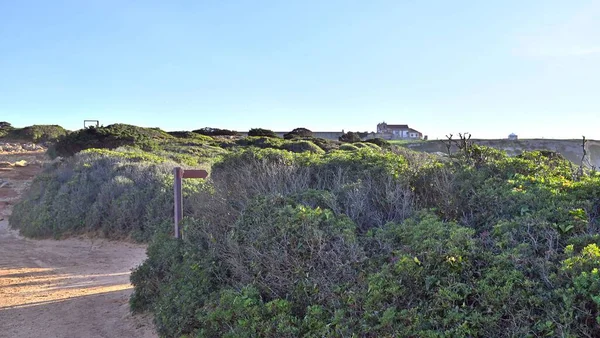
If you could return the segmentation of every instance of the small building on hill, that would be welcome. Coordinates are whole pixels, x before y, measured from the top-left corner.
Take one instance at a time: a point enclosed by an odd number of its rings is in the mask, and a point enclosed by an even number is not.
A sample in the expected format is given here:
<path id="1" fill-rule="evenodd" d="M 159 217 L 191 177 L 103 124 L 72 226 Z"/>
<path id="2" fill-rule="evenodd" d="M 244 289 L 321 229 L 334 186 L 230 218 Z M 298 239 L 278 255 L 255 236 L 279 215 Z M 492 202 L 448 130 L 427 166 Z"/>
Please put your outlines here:
<path id="1" fill-rule="evenodd" d="M 514 134 L 516 133 L 511 133 L 508 137 L 509 140 L 516 140 L 518 139 L 518 135 Z"/>
<path id="2" fill-rule="evenodd" d="M 405 124 L 400 125 L 390 124 L 383 122 L 377 125 L 377 133 L 382 135 L 382 138 L 390 140 L 418 140 L 423 139 L 423 134 Z"/>

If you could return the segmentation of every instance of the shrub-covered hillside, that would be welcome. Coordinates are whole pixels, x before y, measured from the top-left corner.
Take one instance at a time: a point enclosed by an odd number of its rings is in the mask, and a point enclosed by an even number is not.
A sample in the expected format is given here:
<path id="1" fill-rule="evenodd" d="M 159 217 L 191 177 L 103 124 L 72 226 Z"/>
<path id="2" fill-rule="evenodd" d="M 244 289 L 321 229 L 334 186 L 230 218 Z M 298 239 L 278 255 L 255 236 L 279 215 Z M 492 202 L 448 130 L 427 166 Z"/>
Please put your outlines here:
<path id="1" fill-rule="evenodd" d="M 573 178 L 569 163 L 556 155 L 532 152 L 512 159 L 495 150 L 475 146 L 455 158 L 442 161 L 411 152 L 381 152 L 366 148 L 351 152 L 309 153 L 296 154 L 275 150 L 249 150 L 228 155 L 213 167 L 208 189 L 199 191 L 186 222 L 183 242 L 164 237 L 154 241 L 149 248 L 149 259 L 131 276 L 136 289 L 130 303 L 135 311 L 152 311 L 161 336 L 234 337 L 521 337 L 534 336 L 592 337 L 600 335 L 600 275 L 599 223 L 600 207 L 600 177 L 597 173 Z"/>
<path id="2" fill-rule="evenodd" d="M 73 234 L 90 233 L 111 238 L 131 238 L 138 241 L 147 241 L 155 234 L 168 231 L 173 219 L 170 209 L 173 203 L 172 169 L 178 164 L 158 156 L 136 150 L 120 149 L 116 151 L 91 149 L 82 152 L 62 162 L 55 163 L 36 178 L 25 196 L 14 208 L 10 221 L 12 227 L 20 229 L 21 234 L 31 237 L 60 237 Z M 187 180 L 184 189 L 185 196 L 201 187 L 202 183 L 195 180 Z"/>
<path id="3" fill-rule="evenodd" d="M 157 129 L 144 128 L 123 124 L 114 124 L 106 127 L 88 127 L 72 133 L 58 141 L 52 151 L 59 156 L 71 156 L 85 149 L 96 148 L 113 149 L 122 146 L 133 146 L 145 150 L 157 149 L 159 142 L 175 137 L 165 132 Z"/>
<path id="4" fill-rule="evenodd" d="M 16 128 L 7 122 L 0 122 L 0 139 L 6 139 L 14 141 L 19 141 L 39 143 L 54 142 L 61 138 L 69 133 L 63 128 L 57 125 L 35 125 L 22 128 Z"/>
<path id="5" fill-rule="evenodd" d="M 578 171 L 555 152 L 528 152 L 514 158 L 490 148 L 471 146 L 450 157 L 435 157 L 380 143 L 342 143 L 301 136 L 287 140 L 275 137 L 199 136 L 187 132 L 157 133 L 112 150 L 87 149 L 51 166 L 34 183 L 11 217 L 11 224 L 30 236 L 57 236 L 85 232 L 149 241 L 148 260 L 131 274 L 135 290 L 130 302 L 133 311 L 151 311 L 161 337 L 592 337 L 600 336 L 600 173 Z M 208 180 L 185 180 L 185 218 L 182 241 L 171 239 L 172 195 L 172 168 L 178 164 L 210 169 Z"/>
<path id="6" fill-rule="evenodd" d="M 50 155 L 65 157 L 72 156 L 83 150 L 95 148 L 100 149 L 113 149 L 125 146 L 155 153 L 163 152 L 162 155 L 168 156 L 174 153 L 184 153 L 194 155 L 197 159 L 189 161 L 191 165 L 200 158 L 206 159 L 220 152 L 217 148 L 232 150 L 253 146 L 263 148 L 285 149 L 294 152 L 323 152 L 338 149 L 341 142 L 334 141 L 308 136 L 299 136 L 289 140 L 278 138 L 272 131 L 260 128 L 252 129 L 249 137 L 242 138 L 235 132 L 222 129 L 210 128 L 199 129 L 192 132 L 186 131 L 165 132 L 157 128 L 146 128 L 123 124 L 115 124 L 104 127 L 91 127 L 79 130 L 63 137 L 50 150 Z M 198 148 L 206 149 L 198 152 Z M 375 143 L 365 143 L 371 145 Z"/>
<path id="7" fill-rule="evenodd" d="M 33 237 L 60 237 L 72 234 L 91 233 L 112 238 L 130 238 L 140 241 L 148 241 L 157 233 L 169 231 L 172 218 L 172 169 L 176 166 L 202 168 L 210 171 L 212 164 L 219 161 L 225 154 L 238 152 L 243 149 L 256 148 L 286 149 L 292 152 L 323 153 L 337 149 L 341 143 L 314 138 L 287 140 L 271 136 L 239 137 L 231 139 L 229 133 L 223 138 L 204 135 L 196 132 L 165 132 L 156 128 L 145 128 L 122 124 L 116 124 L 105 127 L 87 128 L 62 136 L 49 150 L 50 155 L 65 157 L 47 168 L 43 174 L 34 181 L 31 188 L 14 210 L 11 219 L 11 226 L 21 229 L 22 234 Z M 198 181 L 186 180 L 186 185 L 193 191 Z M 205 128 L 199 131 L 210 130 L 217 134 L 224 133 L 221 129 Z M 357 144 L 379 149 L 375 144 Z M 8 124 L 0 124 L 2 128 L 13 128 Z"/>

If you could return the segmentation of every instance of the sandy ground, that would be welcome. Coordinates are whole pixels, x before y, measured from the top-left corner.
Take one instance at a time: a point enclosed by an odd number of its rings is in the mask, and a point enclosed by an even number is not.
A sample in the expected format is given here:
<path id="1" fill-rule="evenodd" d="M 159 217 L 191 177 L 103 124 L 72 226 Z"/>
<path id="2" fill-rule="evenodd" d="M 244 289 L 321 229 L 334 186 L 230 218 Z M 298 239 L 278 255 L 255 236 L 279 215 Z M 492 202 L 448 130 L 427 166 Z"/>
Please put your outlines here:
<path id="1" fill-rule="evenodd" d="M 17 232 L 9 229 L 7 219 L 12 207 L 31 180 L 41 169 L 40 161 L 45 160 L 42 153 L 0 154 L 0 337 L 82 337 L 157 337 L 153 330 L 151 319 L 146 316 L 132 316 L 129 311 L 128 300 L 132 290 L 129 280 L 130 271 L 145 259 L 145 247 L 134 244 L 82 238 L 62 240 L 31 240 L 20 237 Z M 30 163 L 25 168 L 7 165 L 24 159 Z"/>

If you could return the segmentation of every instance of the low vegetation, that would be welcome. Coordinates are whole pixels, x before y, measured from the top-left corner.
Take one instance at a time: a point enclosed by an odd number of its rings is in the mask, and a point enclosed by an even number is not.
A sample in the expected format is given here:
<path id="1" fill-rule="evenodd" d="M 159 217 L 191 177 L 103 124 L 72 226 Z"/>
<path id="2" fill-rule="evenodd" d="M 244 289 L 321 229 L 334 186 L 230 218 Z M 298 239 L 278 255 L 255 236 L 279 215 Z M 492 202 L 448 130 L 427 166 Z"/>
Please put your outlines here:
<path id="1" fill-rule="evenodd" d="M 172 219 L 164 206 L 172 203 L 172 185 L 169 175 L 175 165 L 155 155 L 141 152 L 98 150 L 86 150 L 67 160 L 63 163 L 56 163 L 35 179 L 25 198 L 15 206 L 10 221 L 12 227 L 20 229 L 22 235 L 33 237 L 52 237 L 59 238 L 66 235 L 90 233 L 112 238 L 130 238 L 140 241 L 147 241 L 160 230 L 166 231 L 166 226 Z M 186 181 L 186 187 L 193 190 L 191 181 Z"/>
<path id="2" fill-rule="evenodd" d="M 325 149 L 332 150 L 338 147 L 337 142 L 315 139 L 323 148 L 312 142 L 312 138 L 288 140 L 269 137 L 250 137 L 231 140 L 208 136 L 193 132 L 167 132 L 154 128 L 144 128 L 122 124 L 115 124 L 104 127 L 90 127 L 63 136 L 48 150 L 52 157 L 63 157 L 48 168 L 35 181 L 20 203 L 14 209 L 10 224 L 26 236 L 42 238 L 47 237 L 59 238 L 73 234 L 90 233 L 110 238 L 130 238 L 137 241 L 148 241 L 156 234 L 169 231 L 173 216 L 169 206 L 172 202 L 172 168 L 176 166 L 202 168 L 211 171 L 211 166 L 225 155 L 249 148 L 277 149 L 300 153 L 325 153 Z M 186 180 L 186 189 L 197 189 L 189 185 L 194 182 Z M 0 125 L 4 128 L 12 128 L 10 124 Z"/>
<path id="3" fill-rule="evenodd" d="M 340 136 L 338 141 L 350 143 L 361 142 L 361 136 L 357 133 L 351 132 L 347 132 Z"/>
<path id="4" fill-rule="evenodd" d="M 68 134 L 68 131 L 57 125 L 35 125 L 22 128 L 16 128 L 7 122 L 0 122 L 0 139 L 4 139 L 12 141 L 40 143 L 50 143 L 55 142 L 60 138 Z"/>
<path id="5" fill-rule="evenodd" d="M 275 138 L 278 137 L 276 133 L 274 131 L 266 129 L 260 128 L 253 128 L 249 130 L 248 135 L 248 136 L 265 137 L 271 137 Z"/>
<path id="6" fill-rule="evenodd" d="M 313 132 L 308 129 L 304 128 L 300 127 L 302 128 L 296 128 L 288 133 L 284 134 L 284 139 L 288 139 L 301 138 L 313 137 Z"/>
<path id="7" fill-rule="evenodd" d="M 325 141 L 304 135 L 287 140 L 265 136 L 199 139 L 191 134 L 156 133 L 114 150 L 87 149 L 49 167 L 34 183 L 11 217 L 11 224 L 29 236 L 58 236 L 85 232 L 150 241 L 147 261 L 132 273 L 135 290 L 130 302 L 133 311 L 152 311 L 159 334 L 166 337 L 536 337 L 540 336 L 593 337 L 600 336 L 600 174 L 596 172 L 574 172 L 570 163 L 556 153 L 535 151 L 512 157 L 494 149 L 472 145 L 443 158 L 392 146 L 382 140 L 348 143 Z M 185 180 L 185 214 L 182 240 L 170 237 L 172 198 L 171 168 L 188 163 L 201 163 L 211 170 L 208 180 Z"/>
<path id="8" fill-rule="evenodd" d="M 201 129 L 195 130 L 192 132 L 199 134 L 207 136 L 237 136 L 241 135 L 238 132 L 231 130 L 215 128 L 206 127 Z"/>
<path id="9" fill-rule="evenodd" d="M 381 138 L 375 138 L 371 139 L 368 139 L 363 142 L 374 144 L 382 148 L 390 148 L 391 144 L 391 143 Z"/>
<path id="10" fill-rule="evenodd" d="M 154 150 L 158 149 L 159 142 L 176 138 L 167 133 L 157 129 L 144 128 L 123 124 L 115 124 L 105 127 L 89 127 L 69 134 L 59 140 L 52 150 L 52 154 L 56 156 L 67 157 L 71 156 L 83 150 L 92 148 L 101 149 L 114 149 L 123 146 L 133 146 L 148 151 Z"/>
<path id="11" fill-rule="evenodd" d="M 600 334 L 598 292 L 600 189 L 600 176 L 596 173 L 574 180 L 569 163 L 555 154 L 532 152 L 513 159 L 492 149 L 475 147 L 446 161 L 404 150 L 382 152 L 367 148 L 321 154 L 309 153 L 294 154 L 275 150 L 251 150 L 227 155 L 213 169 L 209 189 L 201 192 L 187 219 L 183 242 L 165 238 L 152 242 L 148 261 L 133 273 L 132 280 L 136 288 L 131 303 L 134 311 L 152 310 L 160 333 L 165 336 L 295 337 L 300 336 L 407 336 L 429 337 L 452 336 L 595 336 Z"/>

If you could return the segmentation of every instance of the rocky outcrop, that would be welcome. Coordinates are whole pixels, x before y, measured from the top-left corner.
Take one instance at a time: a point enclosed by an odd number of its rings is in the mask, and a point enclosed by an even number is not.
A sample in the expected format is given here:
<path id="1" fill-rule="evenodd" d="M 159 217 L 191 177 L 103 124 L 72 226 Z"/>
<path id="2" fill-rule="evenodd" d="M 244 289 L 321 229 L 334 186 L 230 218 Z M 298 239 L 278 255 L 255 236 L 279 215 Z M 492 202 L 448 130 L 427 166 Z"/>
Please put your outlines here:
<path id="1" fill-rule="evenodd" d="M 37 151 L 45 151 L 46 149 L 45 147 L 34 143 L 14 143 L 0 142 L 0 153 L 19 153 Z"/>

